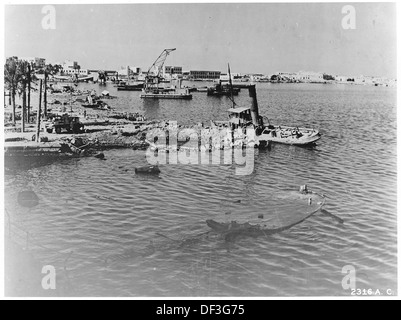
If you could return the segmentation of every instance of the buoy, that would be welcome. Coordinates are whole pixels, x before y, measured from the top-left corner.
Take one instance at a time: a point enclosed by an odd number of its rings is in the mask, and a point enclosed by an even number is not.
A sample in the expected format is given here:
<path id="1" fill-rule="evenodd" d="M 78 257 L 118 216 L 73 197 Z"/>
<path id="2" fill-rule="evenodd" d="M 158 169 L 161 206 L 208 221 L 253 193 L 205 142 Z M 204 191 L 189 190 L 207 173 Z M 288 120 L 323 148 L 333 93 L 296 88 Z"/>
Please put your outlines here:
<path id="1" fill-rule="evenodd" d="M 39 198 L 34 191 L 21 191 L 18 195 L 17 202 L 18 200 L 19 205 L 24 206 L 22 207 L 32 208 L 38 205 L 39 203 Z"/>
<path id="2" fill-rule="evenodd" d="M 145 167 L 141 167 L 135 168 L 135 173 L 138 174 L 160 174 L 161 171 L 160 170 L 158 167 L 159 166 L 143 166 Z"/>

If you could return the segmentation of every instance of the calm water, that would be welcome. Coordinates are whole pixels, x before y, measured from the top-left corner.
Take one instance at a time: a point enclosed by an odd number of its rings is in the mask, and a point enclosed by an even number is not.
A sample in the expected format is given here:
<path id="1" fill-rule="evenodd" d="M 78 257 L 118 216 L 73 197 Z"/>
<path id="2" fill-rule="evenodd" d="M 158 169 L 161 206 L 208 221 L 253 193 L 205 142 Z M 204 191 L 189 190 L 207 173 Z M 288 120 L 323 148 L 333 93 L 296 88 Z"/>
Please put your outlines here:
<path id="1" fill-rule="evenodd" d="M 342 286 L 342 268 L 349 264 L 356 268 L 357 288 L 397 291 L 396 200 L 396 90 L 390 88 L 331 85 L 283 84 L 257 84 L 257 91 L 260 111 L 276 124 L 310 126 L 320 129 L 323 135 L 314 150 L 277 144 L 269 151 L 256 151 L 253 174 L 245 176 L 235 176 L 235 165 L 162 165 L 160 178 L 135 176 L 134 168 L 146 164 L 145 153 L 131 150 L 105 152 L 107 161 L 90 158 L 66 161 L 23 171 L 7 173 L 5 177 L 5 206 L 13 222 L 31 234 L 29 250 L 40 263 L 57 267 L 59 283 L 65 295 L 94 296 L 290 296 L 350 295 Z M 208 231 L 205 219 L 223 219 L 228 210 L 258 210 L 281 221 L 289 212 L 281 212 L 269 204 L 269 196 L 287 189 L 297 189 L 302 183 L 327 196 L 326 211 L 345 220 L 343 225 L 330 216 L 319 213 L 298 226 L 273 236 L 254 238 L 241 238 L 228 242 L 217 236 L 203 237 L 182 246 L 158 234 L 179 240 Z M 224 120 L 230 104 L 227 98 L 207 97 L 205 93 L 194 93 L 193 101 L 144 101 L 139 99 L 139 92 L 118 92 L 109 84 L 106 89 L 120 98 L 109 102 L 121 111 L 139 111 L 151 119 L 177 120 L 182 125 L 213 119 Z M 40 204 L 32 209 L 22 208 L 17 203 L 18 191 L 34 190 L 40 198 Z M 249 105 L 248 93 L 243 90 L 237 100 L 239 105 Z M 26 238 L 13 235 L 14 240 L 25 246 Z M 99 92 L 105 87 L 92 86 Z"/>

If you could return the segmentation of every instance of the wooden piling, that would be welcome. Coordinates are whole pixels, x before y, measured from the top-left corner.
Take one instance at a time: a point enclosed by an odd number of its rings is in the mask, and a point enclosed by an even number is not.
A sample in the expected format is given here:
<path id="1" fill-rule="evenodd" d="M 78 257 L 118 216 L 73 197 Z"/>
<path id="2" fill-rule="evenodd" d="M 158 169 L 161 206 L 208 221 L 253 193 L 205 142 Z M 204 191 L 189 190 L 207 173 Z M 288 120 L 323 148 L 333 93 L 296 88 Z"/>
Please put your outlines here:
<path id="1" fill-rule="evenodd" d="M 32 82 L 31 76 L 31 72 L 32 72 L 31 68 L 31 64 L 28 64 L 28 85 L 27 108 L 27 123 L 30 123 L 30 114 L 31 98 L 31 80 Z"/>
<path id="2" fill-rule="evenodd" d="M 26 113 L 26 85 L 24 82 L 23 86 L 22 91 L 23 89 L 22 98 L 22 104 L 21 121 L 21 132 L 24 133 L 25 131 Z"/>
<path id="3" fill-rule="evenodd" d="M 36 137 L 36 142 L 39 142 L 40 134 L 40 127 L 41 109 L 42 91 L 42 80 L 40 80 L 39 89 L 39 101 L 37 115 L 37 120 Z"/>
<path id="4" fill-rule="evenodd" d="M 47 78 L 48 74 L 47 71 L 45 71 L 44 76 L 44 116 L 46 120 L 47 117 Z"/>

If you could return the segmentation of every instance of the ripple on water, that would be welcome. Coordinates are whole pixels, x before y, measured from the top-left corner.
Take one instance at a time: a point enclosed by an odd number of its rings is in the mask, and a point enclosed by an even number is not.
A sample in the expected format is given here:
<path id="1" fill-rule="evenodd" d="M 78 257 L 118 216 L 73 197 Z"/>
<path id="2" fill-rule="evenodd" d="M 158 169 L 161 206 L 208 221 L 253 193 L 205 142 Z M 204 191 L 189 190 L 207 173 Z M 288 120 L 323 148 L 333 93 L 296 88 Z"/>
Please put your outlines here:
<path id="1" fill-rule="evenodd" d="M 69 295 L 96 296 L 290 296 L 349 295 L 341 286 L 344 265 L 353 265 L 360 274 L 356 279 L 361 286 L 372 288 L 391 288 L 395 293 L 397 280 L 396 213 L 396 117 L 395 91 L 387 88 L 345 86 L 257 84 L 258 96 L 261 113 L 270 116 L 272 123 L 318 127 L 324 135 L 315 148 L 300 148 L 275 144 L 270 151 L 256 151 L 253 174 L 246 176 L 234 176 L 235 165 L 162 165 L 160 177 L 146 177 L 135 175 L 135 167 L 147 165 L 145 153 L 128 150 L 106 151 L 107 162 L 92 158 L 68 161 L 8 174 L 5 178 L 5 206 L 13 222 L 32 233 L 31 249 L 35 257 L 44 263 L 54 263 L 66 281 L 64 266 L 68 266 Z M 314 190 L 327 196 L 326 211 L 344 220 L 343 224 L 327 214 L 318 213 L 302 224 L 276 235 L 256 238 L 240 238 L 230 242 L 217 235 L 211 235 L 181 247 L 178 240 L 208 231 L 205 220 L 225 214 L 229 220 L 231 210 L 251 210 L 269 212 L 272 195 L 306 183 Z M 144 113 L 148 118 L 177 120 L 182 124 L 226 118 L 229 99 L 216 99 L 196 92 L 193 101 L 141 101 L 135 92 L 118 92 L 108 87 L 119 99 L 111 101 L 118 110 Z M 29 210 L 19 207 L 16 201 L 19 190 L 33 189 L 41 199 L 39 205 Z M 249 104 L 249 97 L 241 92 L 236 103 L 243 105 Z M 25 246 L 26 236 L 22 231 L 16 241 Z M 74 253 L 66 260 L 71 249 Z"/>

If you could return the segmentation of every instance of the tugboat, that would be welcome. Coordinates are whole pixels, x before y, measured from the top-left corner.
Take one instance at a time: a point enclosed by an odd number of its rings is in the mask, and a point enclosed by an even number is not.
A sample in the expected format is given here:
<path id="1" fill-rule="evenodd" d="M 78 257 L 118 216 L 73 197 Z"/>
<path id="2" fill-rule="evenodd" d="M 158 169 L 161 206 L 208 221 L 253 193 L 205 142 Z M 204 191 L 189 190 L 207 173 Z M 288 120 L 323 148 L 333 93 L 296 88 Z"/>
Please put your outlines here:
<path id="1" fill-rule="evenodd" d="M 271 141 L 261 136 L 261 134 L 264 130 L 265 126 L 263 122 L 263 118 L 259 114 L 258 104 L 256 94 L 256 89 L 255 85 L 248 85 L 249 95 L 252 99 L 252 103 L 250 107 L 238 107 L 234 100 L 234 93 L 232 83 L 230 70 L 230 66 L 228 64 L 229 82 L 229 86 L 231 93 L 229 97 L 233 104 L 233 107 L 228 110 L 229 116 L 229 125 L 232 132 L 239 129 L 243 129 L 245 134 L 247 134 L 248 129 L 255 129 L 254 138 L 255 142 L 255 146 L 260 147 L 265 147 L 269 148 L 271 145 Z"/>
<path id="2" fill-rule="evenodd" d="M 250 107 L 237 107 L 231 94 L 231 99 L 233 103 L 233 108 L 228 109 L 229 117 L 229 123 L 232 130 L 239 128 L 246 128 L 253 125 L 255 129 L 256 137 L 255 142 L 258 144 L 270 146 L 271 143 L 278 143 L 302 146 L 310 145 L 313 144 L 321 138 L 321 135 L 318 130 L 311 128 L 304 128 L 284 126 L 274 126 L 269 123 L 267 126 L 264 124 L 263 117 L 259 115 L 257 98 L 256 95 L 256 88 L 254 84 L 247 86 L 249 94 L 252 99 L 252 103 Z M 230 75 L 230 86 L 232 86 L 231 77 Z"/>
<path id="3" fill-rule="evenodd" d="M 133 82 L 135 83 L 130 83 L 130 69 L 128 65 L 127 67 L 127 80 L 125 83 L 121 83 L 117 85 L 117 90 L 120 91 L 141 91 L 144 87 L 144 82 L 138 81 Z"/>
<path id="4" fill-rule="evenodd" d="M 159 87 L 159 83 L 163 82 L 164 79 L 162 78 L 161 73 L 164 63 L 169 53 L 177 49 L 173 49 L 165 49 L 156 60 L 149 69 L 145 78 L 144 88 L 142 90 L 141 98 L 162 99 L 192 99 L 192 95 L 187 88 L 182 88 L 180 79 L 178 81 L 178 85 L 171 90 L 171 88 L 167 88 Z"/>
<path id="5" fill-rule="evenodd" d="M 207 91 L 207 95 L 210 96 L 215 96 L 219 97 L 224 96 L 236 95 L 240 92 L 240 88 L 230 88 L 230 87 L 226 85 L 222 85 L 220 82 L 213 87 L 208 88 Z"/>

